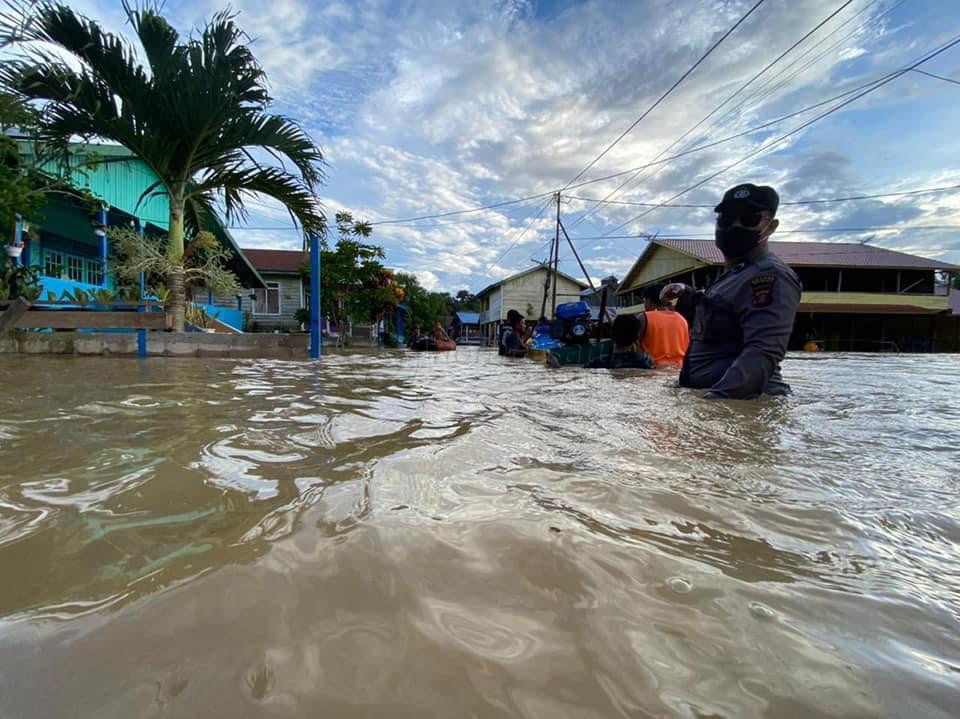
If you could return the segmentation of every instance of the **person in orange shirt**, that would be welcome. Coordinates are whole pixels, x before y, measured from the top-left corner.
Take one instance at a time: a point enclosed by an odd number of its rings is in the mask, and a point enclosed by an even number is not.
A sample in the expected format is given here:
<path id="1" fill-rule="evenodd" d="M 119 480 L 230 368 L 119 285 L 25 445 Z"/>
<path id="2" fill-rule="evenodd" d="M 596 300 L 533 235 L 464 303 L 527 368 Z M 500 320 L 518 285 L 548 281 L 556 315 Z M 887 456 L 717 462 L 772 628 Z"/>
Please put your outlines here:
<path id="1" fill-rule="evenodd" d="M 643 294 L 644 298 L 645 312 L 639 316 L 643 326 L 640 333 L 642 349 L 653 357 L 657 367 L 681 367 L 689 344 L 689 328 L 686 319 L 669 304 L 661 301 L 660 294 L 665 285 L 655 285 L 646 288 Z"/>

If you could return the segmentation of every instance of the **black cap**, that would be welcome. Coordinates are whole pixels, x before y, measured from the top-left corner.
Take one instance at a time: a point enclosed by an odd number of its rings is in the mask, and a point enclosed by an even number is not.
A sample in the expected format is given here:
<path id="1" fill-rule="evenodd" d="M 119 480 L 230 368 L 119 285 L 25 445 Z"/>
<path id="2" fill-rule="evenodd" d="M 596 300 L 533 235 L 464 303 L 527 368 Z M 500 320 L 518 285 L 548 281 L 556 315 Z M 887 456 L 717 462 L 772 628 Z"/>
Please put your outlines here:
<path id="1" fill-rule="evenodd" d="M 511 324 L 515 323 L 518 320 L 523 319 L 523 315 L 516 310 L 512 309 L 507 312 L 507 321 Z"/>
<path id="2" fill-rule="evenodd" d="M 720 203 L 714 209 L 718 213 L 723 207 L 740 203 L 750 205 L 762 210 L 767 210 L 775 215 L 779 205 L 779 195 L 771 186 L 759 186 L 749 183 L 744 183 L 736 186 L 728 190 L 724 195 Z"/>

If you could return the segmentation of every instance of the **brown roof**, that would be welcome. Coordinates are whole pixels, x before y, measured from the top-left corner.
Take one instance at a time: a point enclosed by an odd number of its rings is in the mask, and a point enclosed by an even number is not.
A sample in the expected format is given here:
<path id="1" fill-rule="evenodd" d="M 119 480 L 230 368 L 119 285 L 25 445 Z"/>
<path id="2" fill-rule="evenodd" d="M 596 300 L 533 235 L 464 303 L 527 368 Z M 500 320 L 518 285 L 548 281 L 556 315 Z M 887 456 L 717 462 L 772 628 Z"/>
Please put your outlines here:
<path id="1" fill-rule="evenodd" d="M 770 250 L 790 266 L 815 266 L 939 270 L 960 270 L 960 266 L 944 262 L 870 245 L 851 243 L 770 241 Z M 681 239 L 654 239 L 654 243 L 673 248 L 709 264 L 719 265 L 725 263 L 713 240 Z"/>
<path id="2" fill-rule="evenodd" d="M 309 261 L 309 257 L 306 252 L 298 250 L 275 250 L 253 249 L 243 249 L 243 252 L 255 269 L 262 272 L 297 273 L 302 264 Z"/>

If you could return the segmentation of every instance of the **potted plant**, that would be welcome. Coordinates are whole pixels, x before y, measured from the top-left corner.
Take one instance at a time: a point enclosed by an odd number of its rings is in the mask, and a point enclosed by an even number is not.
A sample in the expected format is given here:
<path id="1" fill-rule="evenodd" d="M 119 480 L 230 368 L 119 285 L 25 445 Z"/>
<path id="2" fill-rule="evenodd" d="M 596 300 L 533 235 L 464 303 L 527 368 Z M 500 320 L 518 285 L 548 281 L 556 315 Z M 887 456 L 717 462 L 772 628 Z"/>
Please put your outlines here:
<path id="1" fill-rule="evenodd" d="M 294 319 L 298 322 L 301 331 L 307 331 L 310 321 L 310 310 L 306 307 L 300 307 L 294 314 Z"/>

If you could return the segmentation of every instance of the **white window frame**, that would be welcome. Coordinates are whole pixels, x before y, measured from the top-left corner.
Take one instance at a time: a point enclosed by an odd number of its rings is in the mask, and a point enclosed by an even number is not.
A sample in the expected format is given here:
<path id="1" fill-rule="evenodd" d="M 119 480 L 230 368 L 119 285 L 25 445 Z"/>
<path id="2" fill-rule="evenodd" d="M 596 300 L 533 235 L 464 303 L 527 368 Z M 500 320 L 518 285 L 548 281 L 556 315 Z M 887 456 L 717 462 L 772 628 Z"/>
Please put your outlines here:
<path id="1" fill-rule="evenodd" d="M 84 264 L 84 274 L 87 284 L 96 285 L 103 285 L 102 261 L 98 259 L 86 258 Z"/>
<path id="2" fill-rule="evenodd" d="M 252 314 L 258 316 L 278 316 L 282 315 L 282 302 L 281 287 L 279 282 L 265 282 L 266 289 L 259 288 L 255 288 L 254 292 L 257 297 L 254 301 L 252 310 Z M 269 309 L 269 296 L 272 291 L 275 291 L 277 296 L 277 312 L 270 312 L 266 311 L 262 312 L 258 311 L 258 308 Z M 260 299 L 262 292 L 263 300 Z"/>
<path id="3" fill-rule="evenodd" d="M 85 258 L 77 255 L 67 254 L 65 258 L 66 260 L 66 276 L 69 281 L 81 283 L 85 283 L 86 275 L 86 265 Z M 79 277 L 73 277 L 75 272 L 79 274 Z"/>
<path id="4" fill-rule="evenodd" d="M 44 276 L 51 277 L 55 277 L 59 279 L 63 278 L 66 272 L 66 262 L 64 253 L 58 250 L 44 249 L 43 256 L 43 266 Z M 55 268 L 59 269 L 59 274 L 53 275 L 49 270 Z"/>

